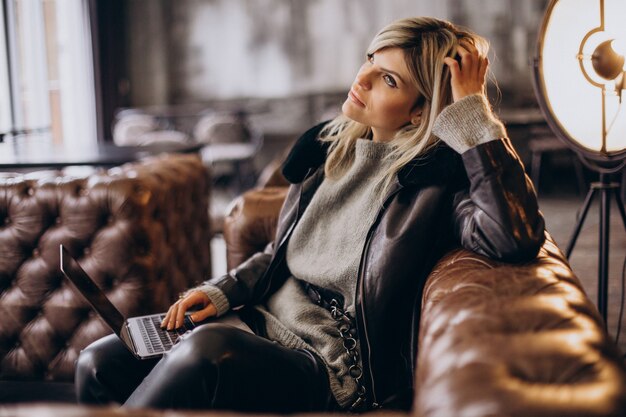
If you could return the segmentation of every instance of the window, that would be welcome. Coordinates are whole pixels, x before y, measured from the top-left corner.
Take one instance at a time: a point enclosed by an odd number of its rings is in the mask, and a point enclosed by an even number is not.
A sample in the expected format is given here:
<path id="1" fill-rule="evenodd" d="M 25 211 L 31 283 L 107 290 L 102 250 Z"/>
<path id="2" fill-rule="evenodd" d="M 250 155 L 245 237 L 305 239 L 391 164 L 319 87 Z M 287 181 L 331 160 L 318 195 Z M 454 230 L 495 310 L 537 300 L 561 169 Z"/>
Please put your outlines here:
<path id="1" fill-rule="evenodd" d="M 53 142 L 69 145 L 93 143 L 97 140 L 95 94 L 88 0 L 1 0 L 0 21 L 0 138 L 17 140 L 25 136 L 37 136 Z"/>
<path id="2" fill-rule="evenodd" d="M 8 56 L 5 21 L 4 12 L 4 6 L 0 10 L 0 134 L 4 134 L 12 129 L 12 120 L 10 84 L 8 70 Z"/>

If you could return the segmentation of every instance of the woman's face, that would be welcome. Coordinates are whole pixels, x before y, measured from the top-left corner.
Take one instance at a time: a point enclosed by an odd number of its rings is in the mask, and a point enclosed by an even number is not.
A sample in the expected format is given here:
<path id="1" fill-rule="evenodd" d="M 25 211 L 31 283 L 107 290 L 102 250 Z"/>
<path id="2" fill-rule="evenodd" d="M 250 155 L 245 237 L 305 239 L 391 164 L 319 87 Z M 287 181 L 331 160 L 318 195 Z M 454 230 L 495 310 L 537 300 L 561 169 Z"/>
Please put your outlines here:
<path id="1" fill-rule="evenodd" d="M 418 91 L 411 78 L 405 60 L 403 52 L 400 48 L 393 47 L 380 50 L 369 56 L 365 63 L 361 67 L 351 87 L 348 97 L 342 107 L 343 114 L 353 120 L 371 127 L 374 141 L 384 142 L 393 139 L 394 134 L 402 127 L 411 122 L 412 117 L 417 117 L 422 110 L 414 107 L 419 95 Z"/>

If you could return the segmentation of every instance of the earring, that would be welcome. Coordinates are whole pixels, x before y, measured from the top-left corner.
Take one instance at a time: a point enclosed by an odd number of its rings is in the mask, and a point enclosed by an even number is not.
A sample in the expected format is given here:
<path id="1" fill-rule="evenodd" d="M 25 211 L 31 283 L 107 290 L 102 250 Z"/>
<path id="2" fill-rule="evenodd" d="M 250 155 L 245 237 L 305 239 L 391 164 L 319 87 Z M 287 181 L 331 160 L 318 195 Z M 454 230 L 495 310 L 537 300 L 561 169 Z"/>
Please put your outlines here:
<path id="1" fill-rule="evenodd" d="M 411 124 L 415 125 L 416 126 L 420 124 L 421 120 L 421 114 L 419 115 L 417 115 L 411 118 Z"/>

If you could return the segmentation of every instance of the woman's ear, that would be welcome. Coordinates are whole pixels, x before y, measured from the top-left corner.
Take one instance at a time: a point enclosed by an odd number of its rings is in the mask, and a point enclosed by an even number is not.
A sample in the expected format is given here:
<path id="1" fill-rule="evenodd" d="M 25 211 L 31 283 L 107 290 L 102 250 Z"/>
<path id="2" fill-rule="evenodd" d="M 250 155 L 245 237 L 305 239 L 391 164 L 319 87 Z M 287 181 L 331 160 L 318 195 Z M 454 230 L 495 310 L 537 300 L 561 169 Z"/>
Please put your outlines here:
<path id="1" fill-rule="evenodd" d="M 424 108 L 425 102 L 425 97 L 420 93 L 410 113 L 410 123 L 415 126 L 419 126 L 421 123 L 422 114 L 425 107 Z"/>
<path id="2" fill-rule="evenodd" d="M 412 125 L 417 126 L 421 123 L 421 119 L 422 111 L 420 110 L 418 111 L 416 111 L 412 116 L 410 121 Z"/>

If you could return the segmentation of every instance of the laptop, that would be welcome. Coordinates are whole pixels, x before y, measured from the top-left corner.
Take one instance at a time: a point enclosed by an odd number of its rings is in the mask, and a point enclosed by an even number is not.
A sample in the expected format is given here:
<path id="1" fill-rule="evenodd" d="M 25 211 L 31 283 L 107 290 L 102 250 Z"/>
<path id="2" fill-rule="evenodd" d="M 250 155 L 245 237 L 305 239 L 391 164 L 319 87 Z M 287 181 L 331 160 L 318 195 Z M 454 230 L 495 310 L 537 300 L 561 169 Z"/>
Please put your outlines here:
<path id="1" fill-rule="evenodd" d="M 60 267 L 62 272 L 84 297 L 104 321 L 121 340 L 131 353 L 140 359 L 147 359 L 161 356 L 172 348 L 180 339 L 183 334 L 206 322 L 194 323 L 189 316 L 191 313 L 187 312 L 183 326 L 173 331 L 168 331 L 161 328 L 160 324 L 165 317 L 165 313 L 154 314 L 129 318 L 125 318 L 106 296 L 105 294 L 88 275 L 62 244 L 60 246 Z M 231 313 L 217 319 L 210 319 L 211 322 L 218 322 L 231 325 L 251 333 L 252 331 L 235 313 Z"/>

